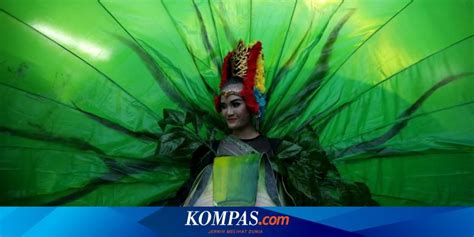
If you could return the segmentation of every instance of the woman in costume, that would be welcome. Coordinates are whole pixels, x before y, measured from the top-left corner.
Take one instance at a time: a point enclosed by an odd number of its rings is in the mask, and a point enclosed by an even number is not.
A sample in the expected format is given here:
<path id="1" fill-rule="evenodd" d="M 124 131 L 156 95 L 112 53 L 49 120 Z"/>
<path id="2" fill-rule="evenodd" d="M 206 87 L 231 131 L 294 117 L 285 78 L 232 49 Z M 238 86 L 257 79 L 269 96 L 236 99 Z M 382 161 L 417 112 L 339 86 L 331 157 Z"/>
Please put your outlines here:
<path id="1" fill-rule="evenodd" d="M 200 171 L 188 197 L 183 205 L 198 206 L 283 206 L 283 201 L 278 192 L 276 177 L 273 173 L 269 159 L 274 153 L 279 140 L 268 139 L 257 131 L 258 122 L 262 117 L 265 104 L 263 94 L 264 90 L 263 59 L 261 43 L 259 42 L 248 48 L 240 41 L 235 51 L 229 53 L 225 59 L 222 69 L 222 78 L 220 88 L 221 92 L 215 99 L 216 110 L 222 114 L 231 133 L 221 141 L 213 143 L 212 152 L 207 151 L 203 146 L 193 155 L 193 162 L 199 163 L 192 168 L 192 176 L 196 175 L 196 169 Z"/>
<path id="2" fill-rule="evenodd" d="M 295 200 L 285 187 L 285 179 L 272 169 L 272 163 L 270 159 L 276 155 L 281 140 L 270 139 L 259 133 L 258 128 L 259 121 L 263 118 L 265 108 L 263 55 L 261 42 L 255 43 L 247 48 L 241 40 L 234 51 L 228 53 L 224 60 L 222 68 L 222 76 L 220 86 L 220 93 L 215 99 L 216 110 L 223 116 L 231 135 L 226 136 L 223 140 L 212 143 L 211 149 L 201 146 L 193 155 L 190 178 L 184 188 L 189 188 L 190 182 L 194 180 L 188 196 L 184 203 L 185 206 L 281 206 L 285 204 L 285 196 L 292 205 L 305 204 Z M 377 204 L 369 198 L 357 203 L 364 205 Z M 370 197 L 369 190 L 365 188 L 362 193 Z M 313 170 L 315 174 L 323 170 Z M 314 180 L 306 180 L 310 183 L 318 181 Z M 314 197 L 322 198 L 320 194 Z M 349 206 L 352 203 L 344 203 Z"/>

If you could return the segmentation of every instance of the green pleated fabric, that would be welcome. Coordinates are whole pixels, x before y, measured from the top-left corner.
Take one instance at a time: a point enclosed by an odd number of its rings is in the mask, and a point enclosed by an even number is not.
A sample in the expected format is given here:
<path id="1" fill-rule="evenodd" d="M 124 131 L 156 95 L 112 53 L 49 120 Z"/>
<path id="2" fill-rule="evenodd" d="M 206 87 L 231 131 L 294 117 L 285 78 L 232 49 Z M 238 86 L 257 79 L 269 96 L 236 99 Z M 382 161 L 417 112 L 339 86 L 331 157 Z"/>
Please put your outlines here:
<path id="1" fill-rule="evenodd" d="M 382 3 L 371 0 L 348 1 L 334 0 L 289 0 L 279 1 L 261 0 L 217 1 L 191 0 L 146 0 L 133 3 L 124 0 L 46 1 L 27 0 L 23 1 L 3 0 L 0 4 L 0 205 L 165 205 L 188 177 L 188 166 L 192 152 L 198 147 L 224 135 L 225 123 L 213 108 L 213 98 L 218 92 L 220 69 L 224 56 L 242 39 L 248 44 L 260 40 L 263 46 L 268 105 L 260 128 L 269 137 L 289 139 L 303 129 L 314 130 L 314 144 L 319 144 L 339 171 L 342 178 L 367 184 L 375 200 L 384 205 L 474 205 L 474 127 L 471 120 L 474 113 L 474 38 L 473 3 L 469 0 L 387 0 Z"/>

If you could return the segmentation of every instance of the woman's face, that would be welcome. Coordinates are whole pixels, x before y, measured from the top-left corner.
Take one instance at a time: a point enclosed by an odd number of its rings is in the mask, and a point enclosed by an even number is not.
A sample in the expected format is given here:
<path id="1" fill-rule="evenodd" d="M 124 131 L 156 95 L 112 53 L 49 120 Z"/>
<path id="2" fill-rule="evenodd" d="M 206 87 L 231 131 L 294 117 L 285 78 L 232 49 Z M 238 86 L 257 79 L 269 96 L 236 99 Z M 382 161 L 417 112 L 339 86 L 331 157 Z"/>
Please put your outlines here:
<path id="1" fill-rule="evenodd" d="M 246 106 L 245 102 L 243 98 L 239 96 L 240 92 L 242 89 L 242 84 L 232 84 L 225 87 L 222 91 L 232 91 L 227 96 L 222 94 L 220 104 L 221 109 L 221 113 L 224 117 L 226 121 L 228 128 L 232 130 L 240 129 L 245 127 L 250 124 L 250 114 Z"/>

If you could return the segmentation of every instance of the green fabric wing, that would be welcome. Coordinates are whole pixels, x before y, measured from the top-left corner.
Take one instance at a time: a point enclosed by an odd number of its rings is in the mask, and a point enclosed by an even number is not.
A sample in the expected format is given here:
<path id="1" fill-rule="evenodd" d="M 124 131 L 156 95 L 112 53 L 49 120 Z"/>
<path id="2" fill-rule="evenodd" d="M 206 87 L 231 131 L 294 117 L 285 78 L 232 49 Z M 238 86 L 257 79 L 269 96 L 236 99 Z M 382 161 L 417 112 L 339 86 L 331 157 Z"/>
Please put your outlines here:
<path id="1" fill-rule="evenodd" d="M 226 131 L 225 123 L 214 109 L 213 98 L 217 94 L 223 57 L 242 39 L 248 44 L 260 39 L 263 45 L 268 105 L 260 128 L 267 136 L 287 140 L 327 155 L 344 180 L 367 183 L 375 200 L 384 205 L 472 205 L 474 201 L 474 164 L 473 160 L 474 128 L 472 124 L 474 77 L 474 23 L 471 17 L 474 7 L 471 1 L 388 0 L 380 3 L 370 0 L 351 1 L 331 0 L 319 1 L 219 0 L 159 1 L 91 0 L 65 3 L 59 0 L 23 1 L 4 0 L 0 4 L 0 92 L 1 96 L 0 127 L 0 205 L 165 205 L 188 177 L 188 164 L 192 153 L 200 144 L 210 146 L 212 140 L 223 136 Z M 300 158 L 287 172 L 295 185 L 307 195 L 315 195 L 315 189 L 307 188 L 323 162 L 290 144 L 285 153 L 279 154 L 279 159 L 290 159 L 286 155 L 301 151 Z M 308 173 L 309 181 L 298 177 L 299 168 Z M 312 131 L 303 140 L 300 131 Z"/>

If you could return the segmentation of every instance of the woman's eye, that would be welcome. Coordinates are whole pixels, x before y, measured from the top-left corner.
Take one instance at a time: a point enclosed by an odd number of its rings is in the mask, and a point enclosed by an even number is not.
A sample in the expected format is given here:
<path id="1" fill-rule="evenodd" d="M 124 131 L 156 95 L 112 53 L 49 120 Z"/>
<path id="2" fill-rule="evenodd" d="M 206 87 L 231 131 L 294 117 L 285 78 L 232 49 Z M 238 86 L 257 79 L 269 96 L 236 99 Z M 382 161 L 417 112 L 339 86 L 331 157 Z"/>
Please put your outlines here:
<path id="1" fill-rule="evenodd" d="M 221 109 L 226 109 L 227 107 L 227 105 L 226 104 L 222 104 L 220 105 Z"/>
<path id="2" fill-rule="evenodd" d="M 241 104 L 242 103 L 232 103 L 232 106 L 235 108 L 239 107 Z"/>

